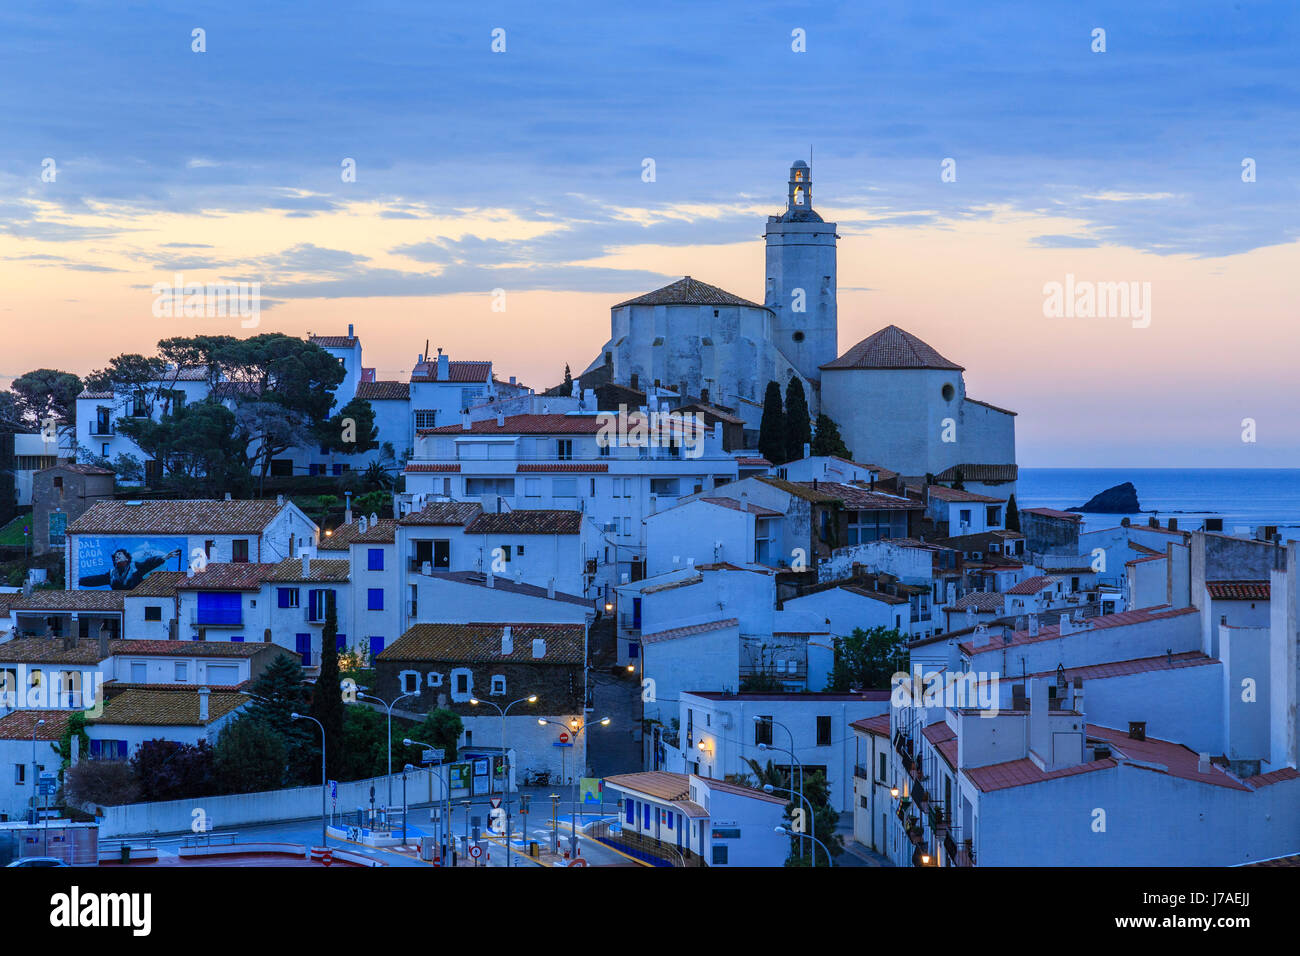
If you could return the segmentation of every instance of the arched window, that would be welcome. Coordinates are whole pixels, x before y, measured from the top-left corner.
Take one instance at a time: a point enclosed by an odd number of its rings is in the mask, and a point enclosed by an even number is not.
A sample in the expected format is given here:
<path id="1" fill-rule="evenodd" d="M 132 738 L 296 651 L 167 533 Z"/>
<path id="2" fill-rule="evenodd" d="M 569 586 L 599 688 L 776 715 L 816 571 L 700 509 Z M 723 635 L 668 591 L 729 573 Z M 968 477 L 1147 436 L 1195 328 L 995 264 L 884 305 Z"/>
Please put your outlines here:
<path id="1" fill-rule="evenodd" d="M 797 186 L 794 191 L 794 204 L 798 206 L 804 205 L 804 187 L 800 186 Z"/>

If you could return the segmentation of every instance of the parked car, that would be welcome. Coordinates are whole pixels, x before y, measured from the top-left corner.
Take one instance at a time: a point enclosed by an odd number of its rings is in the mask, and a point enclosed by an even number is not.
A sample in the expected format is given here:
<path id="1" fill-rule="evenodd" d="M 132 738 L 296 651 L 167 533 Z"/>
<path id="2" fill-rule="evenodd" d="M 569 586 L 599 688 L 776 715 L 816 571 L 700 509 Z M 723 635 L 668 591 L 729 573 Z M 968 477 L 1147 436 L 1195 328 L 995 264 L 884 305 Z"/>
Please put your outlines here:
<path id="1" fill-rule="evenodd" d="M 70 865 L 61 859 L 52 857 L 28 857 L 17 859 L 6 865 L 9 867 L 65 867 Z"/>

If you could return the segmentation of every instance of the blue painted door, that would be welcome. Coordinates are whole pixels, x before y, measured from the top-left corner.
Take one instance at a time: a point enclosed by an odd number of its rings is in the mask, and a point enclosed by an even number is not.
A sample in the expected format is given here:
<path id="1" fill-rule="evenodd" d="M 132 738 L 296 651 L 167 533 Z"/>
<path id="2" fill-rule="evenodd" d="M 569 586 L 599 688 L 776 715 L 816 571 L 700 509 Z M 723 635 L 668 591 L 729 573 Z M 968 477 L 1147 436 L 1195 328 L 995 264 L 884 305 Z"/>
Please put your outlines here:
<path id="1" fill-rule="evenodd" d="M 296 634 L 296 650 L 301 657 L 301 664 L 308 667 L 311 663 L 311 634 Z"/>

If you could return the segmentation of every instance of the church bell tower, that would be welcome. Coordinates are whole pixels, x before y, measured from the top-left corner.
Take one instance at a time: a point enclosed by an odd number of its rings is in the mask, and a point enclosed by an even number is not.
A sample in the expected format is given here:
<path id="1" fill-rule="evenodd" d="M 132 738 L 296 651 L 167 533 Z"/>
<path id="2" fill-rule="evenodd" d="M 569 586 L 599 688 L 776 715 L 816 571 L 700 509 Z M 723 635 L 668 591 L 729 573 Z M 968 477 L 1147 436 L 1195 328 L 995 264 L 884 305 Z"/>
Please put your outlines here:
<path id="1" fill-rule="evenodd" d="M 765 235 L 766 249 L 766 276 L 764 305 L 774 312 L 772 341 L 804 378 L 814 383 L 820 383 L 820 366 L 834 360 L 838 354 L 837 325 L 836 223 L 826 223 L 813 209 L 811 169 L 805 161 L 798 160 L 791 166 L 787 192 L 787 207 L 783 215 L 768 217 Z"/>

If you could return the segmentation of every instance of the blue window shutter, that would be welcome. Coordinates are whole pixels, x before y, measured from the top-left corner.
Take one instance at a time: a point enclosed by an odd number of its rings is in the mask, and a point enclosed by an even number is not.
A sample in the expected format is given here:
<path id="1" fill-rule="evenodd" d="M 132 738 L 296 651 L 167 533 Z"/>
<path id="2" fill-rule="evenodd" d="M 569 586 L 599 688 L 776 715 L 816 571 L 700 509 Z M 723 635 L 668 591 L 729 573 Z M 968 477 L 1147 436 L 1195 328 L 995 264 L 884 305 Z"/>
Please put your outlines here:
<path id="1" fill-rule="evenodd" d="M 370 654 L 372 658 L 384 649 L 384 636 L 369 636 L 369 644 Z"/>
<path id="2" fill-rule="evenodd" d="M 278 588 L 278 608 L 288 608 L 291 606 L 290 601 L 290 589 L 286 588 Z"/>
<path id="3" fill-rule="evenodd" d="M 336 650 L 339 652 L 343 652 L 346 647 L 346 635 L 339 633 L 336 636 Z"/>
<path id="4" fill-rule="evenodd" d="M 246 639 L 241 635 L 234 635 L 230 637 L 230 642 L 242 643 Z"/>
<path id="5" fill-rule="evenodd" d="M 372 548 L 368 550 L 368 570 L 375 571 L 382 571 L 384 568 L 384 552 L 382 548 Z"/>
<path id="6" fill-rule="evenodd" d="M 241 594 L 224 592 L 198 592 L 198 605 L 199 625 L 238 625 L 241 621 Z"/>
<path id="7" fill-rule="evenodd" d="M 634 808 L 634 800 L 631 798 L 626 798 L 626 823 L 631 825 L 635 823 Z"/>
<path id="8" fill-rule="evenodd" d="M 639 658 L 639 644 L 636 642 L 629 642 L 628 653 L 629 658 Z"/>
<path id="9" fill-rule="evenodd" d="M 301 634 L 296 634 L 296 650 L 301 657 L 301 662 L 303 666 L 309 666 L 311 663 L 311 637 L 310 633 Z"/>
<path id="10" fill-rule="evenodd" d="M 384 609 L 384 592 L 382 588 L 370 588 L 368 591 L 368 610 L 376 611 L 380 611 Z"/>
<path id="11" fill-rule="evenodd" d="M 125 759 L 127 756 L 127 752 L 128 746 L 126 740 L 120 740 L 116 741 L 117 747 L 117 753 L 118 759 Z"/>
<path id="12" fill-rule="evenodd" d="M 639 596 L 633 599 L 633 626 L 639 629 L 641 626 L 642 600 Z"/>

